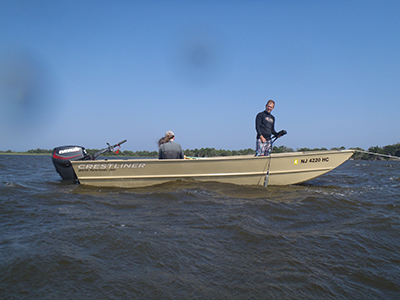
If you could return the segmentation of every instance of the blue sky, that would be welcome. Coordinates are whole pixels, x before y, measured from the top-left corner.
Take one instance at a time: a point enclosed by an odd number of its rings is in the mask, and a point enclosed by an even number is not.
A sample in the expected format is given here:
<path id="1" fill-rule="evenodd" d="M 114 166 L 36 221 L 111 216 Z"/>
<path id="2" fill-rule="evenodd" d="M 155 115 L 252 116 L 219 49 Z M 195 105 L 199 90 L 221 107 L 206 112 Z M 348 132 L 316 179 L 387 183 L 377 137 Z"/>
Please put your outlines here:
<path id="1" fill-rule="evenodd" d="M 289 133 L 275 143 L 295 149 L 305 147 L 358 147 L 383 146 L 400 142 L 400 1 L 339 0 L 335 1 L 292 0 L 272 1 L 104 1 L 16 1 L 0 1 L 0 150 L 22 151 L 39 148 L 48 149 L 63 145 L 81 145 L 87 148 L 103 148 L 106 144 L 128 139 L 122 150 L 157 150 L 156 142 L 168 130 L 172 130 L 184 149 L 210 147 L 218 149 L 246 149 L 255 147 L 254 119 L 257 113 L 263 110 L 268 99 L 275 99 L 276 130 L 286 129 Z"/>

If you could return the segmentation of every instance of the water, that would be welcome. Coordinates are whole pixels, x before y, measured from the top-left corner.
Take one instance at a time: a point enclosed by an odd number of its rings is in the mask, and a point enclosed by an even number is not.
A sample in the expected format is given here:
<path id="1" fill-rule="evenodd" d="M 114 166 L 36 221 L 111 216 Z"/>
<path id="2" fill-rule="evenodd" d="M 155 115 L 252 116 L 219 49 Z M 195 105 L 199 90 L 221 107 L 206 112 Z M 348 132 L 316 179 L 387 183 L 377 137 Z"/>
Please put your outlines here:
<path id="1" fill-rule="evenodd" d="M 373 162 L 349 161 L 335 170 L 306 184 L 283 187 L 246 187 L 227 184 L 180 181 L 149 188 L 133 189 L 100 189 L 62 183 L 54 169 L 50 156 L 14 156 L 0 155 L 0 299 L 400 299 L 400 162 Z"/>

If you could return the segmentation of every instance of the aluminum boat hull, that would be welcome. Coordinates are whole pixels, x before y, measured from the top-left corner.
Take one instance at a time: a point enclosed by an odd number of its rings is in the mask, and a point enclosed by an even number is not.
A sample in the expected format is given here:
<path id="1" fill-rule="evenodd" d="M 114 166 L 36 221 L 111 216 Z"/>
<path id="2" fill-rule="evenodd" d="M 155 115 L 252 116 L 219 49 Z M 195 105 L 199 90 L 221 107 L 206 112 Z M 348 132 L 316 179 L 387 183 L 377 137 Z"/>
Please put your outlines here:
<path id="1" fill-rule="evenodd" d="M 273 153 L 270 157 L 238 156 L 175 160 L 143 159 L 109 159 L 89 161 L 71 161 L 74 170 L 80 183 L 86 185 L 104 187 L 120 187 L 129 188 L 142 187 L 160 184 L 170 181 L 177 180 L 193 179 L 201 181 L 212 181 L 242 185 L 289 185 L 303 182 L 312 179 L 328 172 L 340 165 L 353 155 L 354 150 L 333 150 L 329 151 L 294 152 L 286 153 Z"/>

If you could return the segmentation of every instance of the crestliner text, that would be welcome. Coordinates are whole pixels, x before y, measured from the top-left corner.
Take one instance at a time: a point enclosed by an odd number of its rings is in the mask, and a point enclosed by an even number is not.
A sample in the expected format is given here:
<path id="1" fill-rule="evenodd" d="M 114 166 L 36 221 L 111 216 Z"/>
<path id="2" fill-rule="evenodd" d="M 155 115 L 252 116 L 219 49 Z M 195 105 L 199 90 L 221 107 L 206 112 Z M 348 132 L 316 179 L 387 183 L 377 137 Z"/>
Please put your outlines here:
<path id="1" fill-rule="evenodd" d="M 126 168 L 130 169 L 135 168 L 133 169 L 140 168 L 145 168 L 146 164 L 144 163 L 104 163 L 100 164 L 82 164 L 78 165 L 78 169 L 81 170 L 101 170 L 120 169 L 126 169 Z"/>

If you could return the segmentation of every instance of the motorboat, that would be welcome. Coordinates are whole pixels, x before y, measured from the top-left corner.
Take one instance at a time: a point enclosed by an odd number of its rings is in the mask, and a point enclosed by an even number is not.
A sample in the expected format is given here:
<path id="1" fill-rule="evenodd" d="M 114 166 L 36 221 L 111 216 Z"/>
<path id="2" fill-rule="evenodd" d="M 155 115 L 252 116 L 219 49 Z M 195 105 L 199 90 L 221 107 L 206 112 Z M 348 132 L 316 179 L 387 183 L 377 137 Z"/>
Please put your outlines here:
<path id="1" fill-rule="evenodd" d="M 256 156 L 250 155 L 196 158 L 192 157 L 184 159 L 128 158 L 119 159 L 108 158 L 96 159 L 101 155 L 126 142 L 126 140 L 115 145 L 111 145 L 92 156 L 87 154 L 85 148 L 78 146 L 66 146 L 55 148 L 52 157 L 57 171 L 63 179 L 76 181 L 83 185 L 102 187 L 113 187 L 132 188 L 143 187 L 161 184 L 169 181 L 193 179 L 199 181 L 210 181 L 243 185 L 291 185 L 307 181 L 322 175 L 338 167 L 353 155 L 354 150 L 338 150 L 274 153 L 268 156 Z"/>

